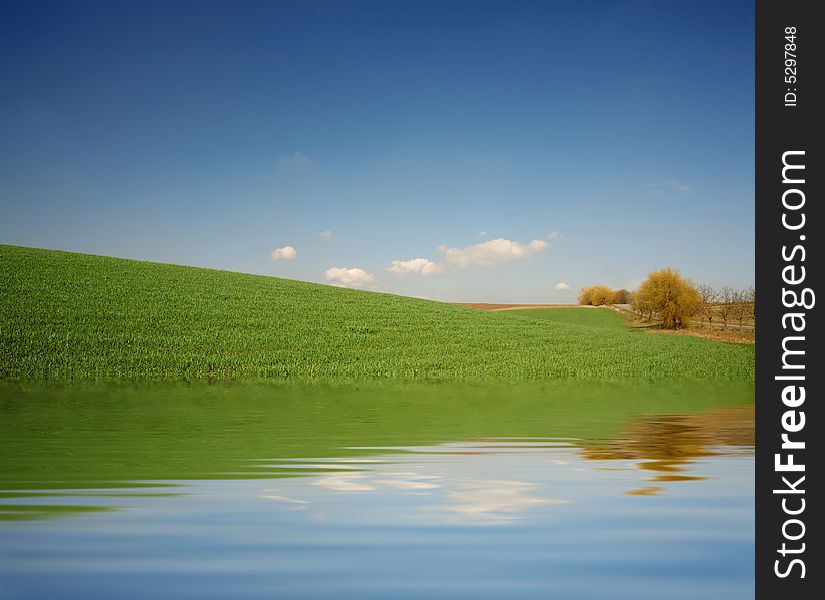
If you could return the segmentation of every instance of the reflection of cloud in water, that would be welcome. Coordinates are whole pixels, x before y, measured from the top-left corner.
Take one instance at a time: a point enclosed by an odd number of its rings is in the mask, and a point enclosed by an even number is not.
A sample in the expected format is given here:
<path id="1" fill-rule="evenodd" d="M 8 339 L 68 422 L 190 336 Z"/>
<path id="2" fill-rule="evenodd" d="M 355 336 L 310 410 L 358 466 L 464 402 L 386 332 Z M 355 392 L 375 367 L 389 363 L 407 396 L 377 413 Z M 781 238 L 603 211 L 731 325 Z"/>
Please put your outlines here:
<path id="1" fill-rule="evenodd" d="M 440 487 L 440 485 L 431 481 L 441 478 L 436 475 L 424 475 L 411 472 L 397 472 L 388 474 L 393 478 L 376 481 L 376 484 L 401 490 L 428 490 Z"/>
<path id="2" fill-rule="evenodd" d="M 553 438 L 489 438 L 418 447 L 384 447 L 360 448 L 377 454 L 369 458 L 330 458 L 288 461 L 296 468 L 313 467 L 315 473 L 308 478 L 288 478 L 261 497 L 295 508 L 311 507 L 311 513 L 324 514 L 331 520 L 349 520 L 360 514 L 371 522 L 381 518 L 425 523 L 492 525 L 547 518 L 554 514 L 575 514 L 611 496 L 655 497 L 672 493 L 681 486 L 719 475 L 717 471 L 708 468 L 708 460 L 721 456 L 752 456 L 753 430 L 752 407 L 711 411 L 698 415 L 657 416 L 640 419 L 628 427 L 621 438 L 581 440 Z M 359 470 L 342 470 L 355 462 L 361 462 Z"/>
<path id="3" fill-rule="evenodd" d="M 495 442 L 452 443 L 429 447 L 405 448 L 402 455 L 388 455 L 368 471 L 320 473 L 313 477 L 313 486 L 334 492 L 369 492 L 377 497 L 372 502 L 386 502 L 392 495 L 401 494 L 410 498 L 414 512 L 432 522 L 450 523 L 501 524 L 521 519 L 526 511 L 545 506 L 570 502 L 553 497 L 544 489 L 559 469 L 569 472 L 586 470 L 570 465 L 569 455 L 575 449 L 567 444 L 563 447 L 499 441 Z M 547 452 L 561 453 L 565 458 L 547 460 Z M 548 461 L 555 464 L 555 468 L 547 468 Z M 517 471 L 521 479 L 512 478 Z"/>
<path id="4" fill-rule="evenodd" d="M 287 503 L 301 504 L 305 504 L 309 503 L 305 500 L 270 494 L 263 494 L 258 497 L 284 502 Z M 263 491 L 267 492 L 270 490 L 265 490 Z"/>
<path id="5" fill-rule="evenodd" d="M 434 475 L 422 475 L 410 472 L 395 472 L 383 473 L 379 471 L 374 473 L 358 472 L 350 472 L 322 475 L 315 481 L 314 485 L 336 491 L 353 492 L 374 491 L 379 487 L 392 488 L 400 490 L 426 490 L 439 487 L 439 485 L 428 480 L 439 479 Z"/>
<path id="6" fill-rule="evenodd" d="M 369 476 L 365 473 L 359 472 L 345 472 L 319 476 L 313 485 L 336 491 L 357 492 L 374 491 L 375 487 L 366 482 Z"/>
<path id="7" fill-rule="evenodd" d="M 425 512 L 431 514 L 443 521 L 452 523 L 461 522 L 474 522 L 503 523 L 519 519 L 518 513 L 541 505 L 565 503 L 569 501 L 534 495 L 541 487 L 537 484 L 520 481 L 497 480 L 499 481 L 451 482 L 460 489 L 446 493 L 447 503 L 421 508 Z"/>

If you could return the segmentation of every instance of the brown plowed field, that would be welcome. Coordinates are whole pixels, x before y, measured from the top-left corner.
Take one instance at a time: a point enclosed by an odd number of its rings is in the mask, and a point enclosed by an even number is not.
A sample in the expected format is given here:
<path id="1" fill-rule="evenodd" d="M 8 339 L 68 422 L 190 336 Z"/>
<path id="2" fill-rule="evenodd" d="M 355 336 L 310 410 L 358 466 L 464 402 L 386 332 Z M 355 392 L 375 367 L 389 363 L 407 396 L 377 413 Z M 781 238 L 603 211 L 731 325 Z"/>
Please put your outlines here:
<path id="1" fill-rule="evenodd" d="M 568 304 L 505 304 L 483 303 L 466 303 L 456 302 L 455 304 L 467 307 L 493 311 L 530 309 L 543 308 L 597 308 L 592 306 L 587 306 Z"/>

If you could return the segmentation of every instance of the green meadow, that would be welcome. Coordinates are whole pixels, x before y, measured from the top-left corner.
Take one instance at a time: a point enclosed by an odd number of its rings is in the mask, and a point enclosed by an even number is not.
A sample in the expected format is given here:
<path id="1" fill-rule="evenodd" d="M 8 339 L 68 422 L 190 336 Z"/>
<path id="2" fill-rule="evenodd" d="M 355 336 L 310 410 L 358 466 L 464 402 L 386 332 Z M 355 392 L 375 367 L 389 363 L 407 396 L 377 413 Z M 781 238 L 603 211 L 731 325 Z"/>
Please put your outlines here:
<path id="1" fill-rule="evenodd" d="M 605 328 L 617 330 L 627 330 L 626 322 L 624 318 L 616 312 L 607 308 L 592 309 L 580 307 L 571 307 L 569 308 L 553 308 L 521 309 L 512 312 L 516 315 L 535 319 L 541 319 L 559 323 Z"/>
<path id="2" fill-rule="evenodd" d="M 559 379 L 650 381 L 704 379 L 750 382 L 754 374 L 754 347 L 681 336 L 650 335 L 624 327 L 618 316 L 605 309 L 559 309 L 489 312 L 443 303 L 255 275 L 10 246 L 0 246 L 0 381 L 187 381 L 191 380 L 337 382 L 384 380 L 484 382 L 489 381 L 541 381 Z"/>

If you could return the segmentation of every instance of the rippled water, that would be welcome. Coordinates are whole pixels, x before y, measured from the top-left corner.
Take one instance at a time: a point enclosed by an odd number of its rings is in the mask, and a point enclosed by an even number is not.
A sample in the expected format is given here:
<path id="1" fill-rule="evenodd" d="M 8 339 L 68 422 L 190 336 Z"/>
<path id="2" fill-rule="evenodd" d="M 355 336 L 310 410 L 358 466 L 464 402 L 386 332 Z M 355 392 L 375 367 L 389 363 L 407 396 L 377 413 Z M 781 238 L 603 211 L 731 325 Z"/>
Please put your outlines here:
<path id="1" fill-rule="evenodd" d="M 746 386 L 644 388 L 570 385 L 547 386 L 251 387 L 247 386 L 45 387 L 0 389 L 0 598 L 549 598 L 747 598 L 753 596 L 753 389 Z"/>

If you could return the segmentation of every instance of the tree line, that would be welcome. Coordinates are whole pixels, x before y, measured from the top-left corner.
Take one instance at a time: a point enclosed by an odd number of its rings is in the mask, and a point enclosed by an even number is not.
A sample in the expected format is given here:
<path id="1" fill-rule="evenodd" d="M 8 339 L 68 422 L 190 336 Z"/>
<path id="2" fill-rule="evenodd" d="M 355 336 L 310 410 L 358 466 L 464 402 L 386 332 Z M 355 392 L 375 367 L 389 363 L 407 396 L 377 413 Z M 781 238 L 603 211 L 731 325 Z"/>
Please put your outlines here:
<path id="1" fill-rule="evenodd" d="M 735 323 L 741 326 L 750 322 L 755 322 L 755 289 L 752 285 L 742 289 L 725 286 L 717 289 L 708 285 L 699 285 L 697 289 L 701 297 L 702 307 L 700 317 L 710 325 L 714 323 L 721 323 L 725 329 L 729 323 Z"/>
<path id="2" fill-rule="evenodd" d="M 596 306 L 614 304 L 629 304 L 632 310 L 649 321 L 660 320 L 663 327 L 673 329 L 688 327 L 690 320 L 699 320 L 709 325 L 720 324 L 724 329 L 733 322 L 741 326 L 755 322 L 755 290 L 753 286 L 742 289 L 725 286 L 718 289 L 708 285 L 696 285 L 681 276 L 677 270 L 663 269 L 649 274 L 636 291 L 632 292 L 625 289 L 615 290 L 603 285 L 583 287 L 578 298 L 580 304 Z"/>

